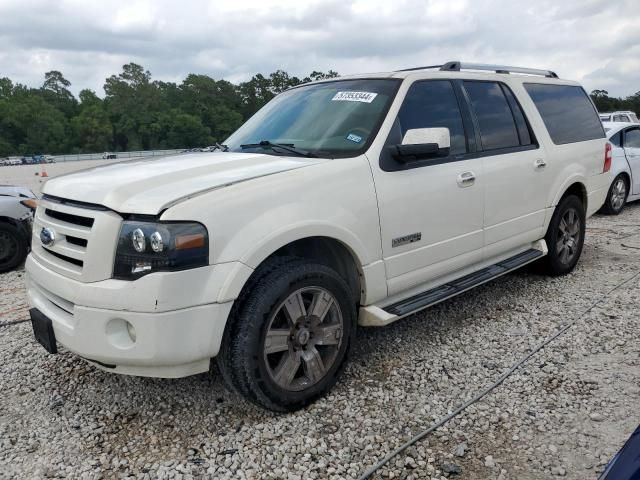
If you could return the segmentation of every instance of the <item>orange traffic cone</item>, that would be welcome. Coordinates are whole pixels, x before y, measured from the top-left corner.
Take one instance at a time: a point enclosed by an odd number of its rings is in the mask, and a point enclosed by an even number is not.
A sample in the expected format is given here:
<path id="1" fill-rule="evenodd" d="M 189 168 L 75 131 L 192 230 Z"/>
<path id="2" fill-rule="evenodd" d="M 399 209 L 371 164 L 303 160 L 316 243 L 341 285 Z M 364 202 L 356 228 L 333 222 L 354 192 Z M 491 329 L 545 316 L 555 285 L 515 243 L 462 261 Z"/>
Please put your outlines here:
<path id="1" fill-rule="evenodd" d="M 41 178 L 45 178 L 49 176 L 48 175 L 45 169 L 43 167 L 42 171 L 41 176 L 40 174 Z"/>

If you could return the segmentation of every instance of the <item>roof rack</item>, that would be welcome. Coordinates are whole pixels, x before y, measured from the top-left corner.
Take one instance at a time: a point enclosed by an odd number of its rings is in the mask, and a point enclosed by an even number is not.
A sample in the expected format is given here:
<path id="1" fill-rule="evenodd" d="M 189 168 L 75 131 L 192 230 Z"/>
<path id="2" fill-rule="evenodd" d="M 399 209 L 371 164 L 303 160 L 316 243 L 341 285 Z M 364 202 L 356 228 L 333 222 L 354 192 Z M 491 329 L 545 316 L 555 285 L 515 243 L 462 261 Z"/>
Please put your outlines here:
<path id="1" fill-rule="evenodd" d="M 554 72 L 550 70 L 535 69 L 497 65 L 469 63 L 465 63 L 458 61 L 452 61 L 446 63 L 440 67 L 440 71 L 449 71 L 472 70 L 495 71 L 493 72 L 504 74 L 515 73 L 544 76 L 550 78 L 558 78 L 558 75 Z"/>

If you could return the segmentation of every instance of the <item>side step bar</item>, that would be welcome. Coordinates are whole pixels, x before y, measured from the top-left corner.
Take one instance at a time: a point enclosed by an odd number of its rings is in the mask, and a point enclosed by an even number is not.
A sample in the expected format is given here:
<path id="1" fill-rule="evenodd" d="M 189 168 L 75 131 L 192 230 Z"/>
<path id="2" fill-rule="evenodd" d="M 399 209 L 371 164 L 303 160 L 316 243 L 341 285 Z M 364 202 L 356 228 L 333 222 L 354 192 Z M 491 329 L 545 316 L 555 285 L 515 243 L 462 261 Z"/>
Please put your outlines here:
<path id="1" fill-rule="evenodd" d="M 384 307 L 369 306 L 361 308 L 361 314 L 360 325 L 369 326 L 383 326 L 404 317 L 441 302 L 517 269 L 546 255 L 546 245 L 541 248 L 532 248 L 498 263 L 487 267 L 437 287 Z"/>

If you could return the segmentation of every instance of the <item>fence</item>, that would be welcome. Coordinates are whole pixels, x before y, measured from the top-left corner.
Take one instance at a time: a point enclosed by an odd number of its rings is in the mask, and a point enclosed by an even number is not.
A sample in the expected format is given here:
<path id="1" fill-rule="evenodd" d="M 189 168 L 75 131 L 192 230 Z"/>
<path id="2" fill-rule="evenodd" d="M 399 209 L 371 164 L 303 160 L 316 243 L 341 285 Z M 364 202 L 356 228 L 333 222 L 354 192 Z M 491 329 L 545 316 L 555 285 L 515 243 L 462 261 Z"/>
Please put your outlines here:
<path id="1" fill-rule="evenodd" d="M 179 153 L 185 150 L 181 149 L 176 149 L 174 150 L 160 150 L 142 151 L 120 152 L 108 152 L 117 155 L 117 159 L 123 159 L 143 157 L 164 156 Z M 100 160 L 103 158 L 104 152 L 99 153 L 79 154 L 73 154 L 57 155 L 53 156 L 56 162 L 64 162 L 90 160 Z M 19 156 L 15 156 L 8 158 L 12 159 L 14 158 L 19 159 L 23 157 Z"/>

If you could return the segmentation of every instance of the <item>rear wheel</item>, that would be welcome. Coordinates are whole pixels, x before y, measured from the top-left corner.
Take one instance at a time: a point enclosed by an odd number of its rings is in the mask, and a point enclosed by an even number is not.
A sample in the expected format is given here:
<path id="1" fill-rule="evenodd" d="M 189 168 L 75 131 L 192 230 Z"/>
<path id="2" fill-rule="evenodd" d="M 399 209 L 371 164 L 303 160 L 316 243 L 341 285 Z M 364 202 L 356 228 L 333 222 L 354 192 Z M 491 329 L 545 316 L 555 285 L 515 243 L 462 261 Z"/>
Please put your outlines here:
<path id="1" fill-rule="evenodd" d="M 548 255 L 543 259 L 545 272 L 550 275 L 557 276 L 569 273 L 574 269 L 580 257 L 583 248 L 585 232 L 585 209 L 580 199 L 574 195 L 569 195 L 560 201 L 552 217 L 545 239 L 549 250 Z"/>
<path id="2" fill-rule="evenodd" d="M 623 209 L 627 201 L 629 190 L 628 180 L 623 174 L 619 174 L 614 180 L 611 185 L 606 199 L 602 209 L 603 214 L 618 215 Z"/>
<path id="3" fill-rule="evenodd" d="M 291 411 L 303 407 L 324 394 L 334 385 L 341 371 L 355 333 L 356 317 L 355 306 L 346 283 L 336 272 L 325 266 L 289 257 L 264 267 L 236 302 L 217 359 L 226 382 L 255 404 L 277 411 Z"/>

